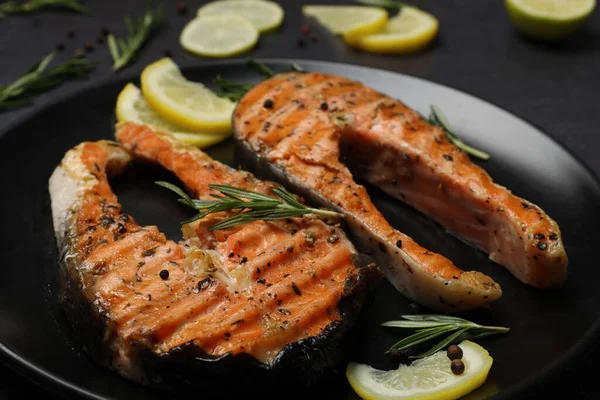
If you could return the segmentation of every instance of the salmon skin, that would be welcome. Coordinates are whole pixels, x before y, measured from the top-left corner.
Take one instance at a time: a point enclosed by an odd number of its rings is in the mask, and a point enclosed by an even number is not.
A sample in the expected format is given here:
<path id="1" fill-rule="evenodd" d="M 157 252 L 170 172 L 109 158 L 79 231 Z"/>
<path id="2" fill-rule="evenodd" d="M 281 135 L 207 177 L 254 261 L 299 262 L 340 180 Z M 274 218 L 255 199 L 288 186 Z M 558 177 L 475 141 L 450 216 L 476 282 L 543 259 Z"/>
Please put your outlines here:
<path id="1" fill-rule="evenodd" d="M 540 288 L 559 287 L 565 279 L 567 260 L 558 226 L 538 207 L 511 194 L 507 189 L 495 184 L 486 172 L 475 164 L 448 139 L 440 128 L 432 126 L 417 113 L 398 101 L 357 82 L 341 77 L 317 73 L 287 73 L 278 75 L 257 85 L 242 98 L 234 112 L 233 121 L 236 142 L 236 159 L 259 176 L 279 180 L 318 205 L 330 207 L 345 214 L 348 227 L 358 248 L 365 253 L 371 251 L 385 275 L 398 290 L 422 305 L 441 311 L 462 311 L 486 305 L 501 297 L 501 288 L 492 279 L 478 272 L 463 272 L 446 258 L 422 248 L 409 237 L 390 226 L 373 204 L 364 188 L 355 182 L 354 177 L 364 179 L 429 215 L 477 247 L 490 253 L 490 258 L 505 266 L 521 281 Z"/>
<path id="2" fill-rule="evenodd" d="M 202 199 L 210 196 L 210 183 L 229 184 L 270 195 L 275 184 L 258 180 L 250 173 L 235 170 L 209 158 L 206 154 L 145 126 L 121 123 L 116 134 L 122 145 L 112 141 L 85 142 L 68 151 L 49 181 L 54 228 L 60 255 L 61 303 L 78 339 L 95 360 L 140 383 L 175 388 L 183 384 L 206 385 L 208 379 L 231 379 L 246 384 L 267 379 L 303 386 L 313 383 L 329 371 L 335 370 L 344 358 L 342 346 L 364 303 L 369 288 L 381 275 L 370 258 L 358 254 L 342 230 L 319 219 L 307 217 L 268 222 L 260 221 L 212 232 L 208 228 L 232 213 L 213 214 L 183 228 L 183 240 L 178 243 L 168 239 L 154 226 L 139 226 L 133 217 L 123 212 L 108 183 L 108 175 L 121 172 L 133 158 L 162 165 L 176 175 L 193 194 Z"/>

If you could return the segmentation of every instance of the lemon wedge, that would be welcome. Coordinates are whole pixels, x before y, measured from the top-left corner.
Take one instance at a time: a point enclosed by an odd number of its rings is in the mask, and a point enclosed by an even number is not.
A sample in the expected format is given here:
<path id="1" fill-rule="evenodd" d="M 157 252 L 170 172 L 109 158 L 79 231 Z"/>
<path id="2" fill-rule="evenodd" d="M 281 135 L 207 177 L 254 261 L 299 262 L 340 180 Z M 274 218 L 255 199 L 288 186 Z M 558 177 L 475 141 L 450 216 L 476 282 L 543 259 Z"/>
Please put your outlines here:
<path id="1" fill-rule="evenodd" d="M 380 31 L 385 25 L 388 19 L 388 14 L 386 10 L 380 7 L 360 6 L 339 6 L 317 5 L 307 5 L 302 8 L 303 15 L 314 18 L 327 29 L 333 33 L 342 35 L 346 43 L 352 45 L 356 45 L 361 37 Z"/>
<path id="2" fill-rule="evenodd" d="M 183 48 L 195 54 L 208 57 L 224 58 L 245 52 L 254 47 L 258 40 L 259 36 L 259 32 L 249 19 L 233 14 L 226 14 L 212 15 L 199 16 L 190 21 L 181 32 L 179 40 Z"/>
<path id="3" fill-rule="evenodd" d="M 243 17 L 249 20 L 259 32 L 264 33 L 275 29 L 280 26 L 284 18 L 284 12 L 280 5 L 272 1 L 254 0 L 221 0 L 210 2 L 199 9 L 197 15 L 199 16 L 210 15 L 233 14 Z"/>
<path id="4" fill-rule="evenodd" d="M 147 66 L 143 71 L 141 77 L 141 85 L 144 98 L 155 112 L 166 121 L 194 132 L 217 133 L 227 134 L 232 131 L 231 119 L 235 103 L 228 99 L 220 97 L 200 83 L 188 81 L 181 73 L 177 65 L 169 58 L 163 58 Z"/>
<path id="5" fill-rule="evenodd" d="M 537 39 L 546 40 L 555 40 L 566 36 L 578 29 L 589 16 L 596 7 L 596 0 L 505 0 L 505 7 L 512 22 L 516 29 L 524 34 Z"/>
<path id="6" fill-rule="evenodd" d="M 227 134 L 210 134 L 188 131 L 169 122 L 164 120 L 153 111 L 145 100 L 140 89 L 130 82 L 122 90 L 118 96 L 116 107 L 116 115 L 119 122 L 127 121 L 142 124 L 150 125 L 171 134 L 182 141 L 200 148 L 205 148 L 223 141 L 231 136 L 231 133 Z"/>
<path id="7" fill-rule="evenodd" d="M 363 399 L 394 400 L 403 399 L 438 400 L 457 399 L 473 391 L 485 382 L 493 362 L 492 358 L 485 349 L 473 342 L 464 340 L 459 345 L 463 351 L 464 372 L 460 375 L 455 375 L 451 370 L 451 362 L 448 358 L 445 351 L 440 351 L 428 357 L 415 361 L 410 365 L 401 365 L 398 369 L 388 371 L 378 370 L 364 364 L 350 363 L 347 368 L 346 375 L 355 392 Z"/>
<path id="8" fill-rule="evenodd" d="M 415 52 L 423 49 L 428 46 L 437 35 L 439 24 L 438 20 L 430 14 L 415 7 L 408 6 L 404 6 L 398 15 L 388 20 L 381 31 L 370 35 L 365 36 L 359 39 L 358 47 L 366 51 L 377 53 L 398 54 Z"/>

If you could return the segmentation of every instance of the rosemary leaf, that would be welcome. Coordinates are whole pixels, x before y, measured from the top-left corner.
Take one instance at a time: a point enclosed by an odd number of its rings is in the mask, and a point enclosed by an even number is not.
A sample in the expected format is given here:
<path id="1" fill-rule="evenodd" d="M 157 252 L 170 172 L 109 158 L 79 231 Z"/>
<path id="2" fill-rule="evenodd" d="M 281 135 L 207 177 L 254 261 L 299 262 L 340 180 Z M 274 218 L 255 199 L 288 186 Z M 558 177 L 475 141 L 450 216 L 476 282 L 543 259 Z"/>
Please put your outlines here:
<path id="1" fill-rule="evenodd" d="M 80 13 L 87 14 L 88 12 L 87 8 L 85 7 L 76 0 L 32 0 L 23 2 L 13 1 L 7 1 L 0 4 L 0 18 L 12 14 L 20 14 L 31 13 L 43 8 L 60 8 L 72 10 Z"/>
<path id="2" fill-rule="evenodd" d="M 427 344 L 429 348 L 419 354 L 408 357 L 415 359 L 427 357 L 448 346 L 451 344 L 455 344 L 467 339 L 474 340 L 490 336 L 509 332 L 509 328 L 496 326 L 483 326 L 462 318 L 444 315 L 432 314 L 424 314 L 420 315 L 402 315 L 401 320 L 384 322 L 380 325 L 387 327 L 414 329 L 413 333 L 405 337 L 390 347 L 388 352 L 395 349 L 400 350 L 410 349 L 423 346 Z M 432 340 L 440 337 L 443 336 L 436 344 L 428 345 Z"/>
<path id="3" fill-rule="evenodd" d="M 466 327 L 455 332 L 442 340 L 427 351 L 415 356 L 409 356 L 409 358 L 416 358 L 414 359 L 423 358 L 429 356 L 444 348 L 445 348 L 451 344 L 459 337 L 470 329 Z"/>
<path id="4" fill-rule="evenodd" d="M 129 15 L 124 18 L 128 31 L 127 37 L 117 39 L 111 34 L 108 35 L 107 40 L 111 56 L 113 60 L 113 70 L 116 71 L 128 65 L 136 57 L 137 53 L 144 44 L 150 37 L 162 24 L 164 20 L 164 13 L 161 5 L 154 9 L 147 9 L 144 15 L 136 19 L 132 19 Z"/>
<path id="5" fill-rule="evenodd" d="M 248 58 L 247 61 L 247 65 L 252 68 L 256 70 L 260 73 L 266 78 L 269 78 L 275 75 L 274 71 L 273 71 L 268 67 L 252 58 Z"/>
<path id="6" fill-rule="evenodd" d="M 390 0 L 356 0 L 357 3 L 365 5 L 376 6 L 392 9 L 400 10 L 407 4 L 405 4 L 401 2 Z"/>
<path id="7" fill-rule="evenodd" d="M 305 71 L 300 65 L 296 63 L 292 63 L 291 65 L 291 69 L 294 71 L 299 72 L 305 72 Z"/>
<path id="8" fill-rule="evenodd" d="M 14 107 L 31 103 L 35 96 L 51 89 L 74 77 L 82 77 L 86 76 L 95 69 L 95 64 L 90 60 L 85 58 L 79 59 L 71 59 L 49 70 L 47 68 L 56 55 L 56 52 L 52 52 L 28 69 L 28 71 L 11 84 L 0 87 L 0 108 Z"/>
<path id="9" fill-rule="evenodd" d="M 245 224 L 260 220 L 269 221 L 284 219 L 310 214 L 328 217 L 341 217 L 342 215 L 333 211 L 311 208 L 302 204 L 290 193 L 282 187 L 275 188 L 271 191 L 278 197 L 273 197 L 260 193 L 237 187 L 226 185 L 211 184 L 209 187 L 221 194 L 210 194 L 215 200 L 191 199 L 189 195 L 175 185 L 160 180 L 157 184 L 179 195 L 179 202 L 199 211 L 196 215 L 182 222 L 183 225 L 195 221 L 213 213 L 229 211 L 235 211 L 234 214 L 209 227 L 210 231 L 230 228 L 238 225 Z"/>
<path id="10" fill-rule="evenodd" d="M 449 123 L 447 119 L 439 107 L 431 104 L 431 113 L 429 117 L 429 122 L 433 125 L 440 126 L 445 133 L 448 138 L 459 148 L 466 153 L 474 157 L 478 158 L 482 160 L 490 160 L 490 155 L 484 152 L 466 144 L 461 140 L 457 136 L 454 132 Z"/>

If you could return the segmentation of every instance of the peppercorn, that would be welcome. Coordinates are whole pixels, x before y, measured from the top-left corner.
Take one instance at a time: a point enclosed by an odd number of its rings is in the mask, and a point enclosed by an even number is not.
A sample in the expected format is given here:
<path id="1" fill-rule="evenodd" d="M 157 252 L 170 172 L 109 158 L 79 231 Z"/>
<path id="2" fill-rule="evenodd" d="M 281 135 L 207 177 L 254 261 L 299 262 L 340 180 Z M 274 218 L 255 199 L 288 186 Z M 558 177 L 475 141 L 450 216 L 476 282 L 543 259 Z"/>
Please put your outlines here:
<path id="1" fill-rule="evenodd" d="M 271 109 L 272 108 L 274 104 L 272 100 L 271 99 L 268 99 L 263 103 L 263 107 L 269 109 Z"/>
<path id="2" fill-rule="evenodd" d="M 107 28 L 103 28 L 102 31 L 101 30 L 103 36 L 107 36 L 111 33 L 110 32 Z"/>
<path id="3" fill-rule="evenodd" d="M 86 41 L 84 44 L 84 47 L 86 51 L 90 52 L 94 50 L 94 46 L 90 41 Z"/>
<path id="4" fill-rule="evenodd" d="M 301 29 L 302 34 L 307 35 L 310 33 L 310 29 L 307 25 L 303 25 L 302 24 Z"/>
<path id="5" fill-rule="evenodd" d="M 177 11 L 181 14 L 185 14 L 187 11 L 187 7 L 185 3 L 186 2 L 180 1 L 176 3 L 176 7 Z"/>
<path id="6" fill-rule="evenodd" d="M 97 37 L 96 42 L 98 44 L 103 44 L 104 42 L 104 38 L 102 36 L 98 36 L 100 37 Z"/>
<path id="7" fill-rule="evenodd" d="M 325 111 L 328 110 L 328 104 L 326 102 L 322 102 L 320 106 L 321 110 Z"/>
<path id="8" fill-rule="evenodd" d="M 297 42 L 297 46 L 302 48 L 303 47 L 305 46 L 305 41 L 302 39 L 298 39 Z"/>
<path id="9" fill-rule="evenodd" d="M 329 236 L 327 240 L 328 242 L 333 244 L 334 243 L 338 241 L 339 240 L 339 236 L 334 234 L 333 234 Z"/>
<path id="10" fill-rule="evenodd" d="M 534 238 L 540 240 L 541 240 L 545 239 L 545 235 L 541 233 L 536 233 L 535 235 L 534 233 Z"/>
<path id="11" fill-rule="evenodd" d="M 164 269 L 160 271 L 159 275 L 161 279 L 166 280 L 169 278 L 169 271 L 165 269 Z"/>
<path id="12" fill-rule="evenodd" d="M 313 35 L 312 37 L 311 35 L 311 39 L 310 37 L 312 43 L 316 43 L 318 42 L 318 38 L 317 37 Z"/>
<path id="13" fill-rule="evenodd" d="M 544 250 L 547 248 L 547 244 L 544 242 L 538 242 L 537 245 L 538 249 L 543 251 Z"/>
<path id="14" fill-rule="evenodd" d="M 56 46 L 56 50 L 60 52 L 64 50 L 65 48 L 64 44 L 61 43 Z"/>
<path id="15" fill-rule="evenodd" d="M 456 375 L 461 375 L 464 371 L 465 367 L 463 361 L 461 360 L 456 359 L 451 362 L 451 368 L 452 372 Z"/>
<path id="16" fill-rule="evenodd" d="M 172 56 L 172 52 L 169 50 L 165 50 L 164 52 L 164 56 L 167 57 L 171 58 Z"/>
<path id="17" fill-rule="evenodd" d="M 67 36 L 70 40 L 71 39 L 75 38 L 75 32 L 73 31 L 69 31 L 67 32 Z"/>
<path id="18" fill-rule="evenodd" d="M 452 345 L 448 347 L 447 351 L 447 355 L 450 360 L 458 360 L 462 359 L 463 355 L 463 351 L 462 350 L 459 346 L 455 345 Z"/>

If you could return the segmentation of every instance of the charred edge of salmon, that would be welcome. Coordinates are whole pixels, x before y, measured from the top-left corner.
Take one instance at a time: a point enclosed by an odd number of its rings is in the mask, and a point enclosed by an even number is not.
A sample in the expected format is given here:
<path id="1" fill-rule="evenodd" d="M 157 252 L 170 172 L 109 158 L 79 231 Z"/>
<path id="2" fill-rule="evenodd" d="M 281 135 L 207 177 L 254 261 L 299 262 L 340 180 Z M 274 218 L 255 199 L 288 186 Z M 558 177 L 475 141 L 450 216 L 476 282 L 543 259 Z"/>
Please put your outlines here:
<path id="1" fill-rule="evenodd" d="M 162 354 L 156 354 L 140 342 L 137 354 L 132 357 L 139 369 L 138 379 L 141 384 L 169 389 L 176 392 L 201 389 L 207 385 L 225 385 L 223 390 L 229 394 L 239 390 L 246 394 L 256 389 L 258 394 L 266 389 L 261 386 L 250 386 L 250 384 L 268 383 L 269 392 L 275 386 L 289 389 L 295 387 L 301 390 L 322 381 L 345 365 L 354 338 L 350 331 L 372 294 L 373 285 L 382 277 L 371 257 L 355 253 L 351 260 L 358 271 L 346 279 L 343 296 L 337 306 L 342 319 L 330 323 L 319 335 L 288 344 L 282 349 L 271 363 L 263 364 L 245 352 L 234 355 L 229 353 L 219 356 L 210 355 L 191 341 Z M 74 259 L 68 260 L 63 258 L 60 277 L 61 287 L 61 304 L 77 341 L 95 362 L 113 369 L 112 360 L 113 352 L 110 348 L 112 326 L 103 313 L 86 299 L 76 278 L 68 272 L 78 262 Z"/>
<path id="2" fill-rule="evenodd" d="M 193 343 L 187 343 L 159 356 L 149 351 L 144 351 L 141 355 L 147 368 L 145 373 L 152 385 L 165 386 L 172 390 L 188 389 L 196 384 L 205 385 L 207 380 L 198 377 L 209 377 L 221 383 L 231 382 L 233 376 L 237 382 L 253 383 L 255 387 L 247 386 L 227 389 L 244 393 L 255 390 L 264 391 L 259 384 L 263 382 L 269 382 L 268 391 L 272 390 L 274 385 L 288 388 L 295 387 L 299 389 L 306 388 L 322 381 L 345 365 L 352 338 L 349 331 L 354 325 L 361 312 L 367 298 L 371 296 L 373 285 L 381 276 L 373 260 L 365 255 L 353 254 L 352 261 L 358 272 L 347 278 L 342 298 L 338 304 L 341 319 L 330 323 L 319 335 L 303 339 L 285 346 L 271 363 L 262 363 L 246 353 L 211 356 Z"/>

